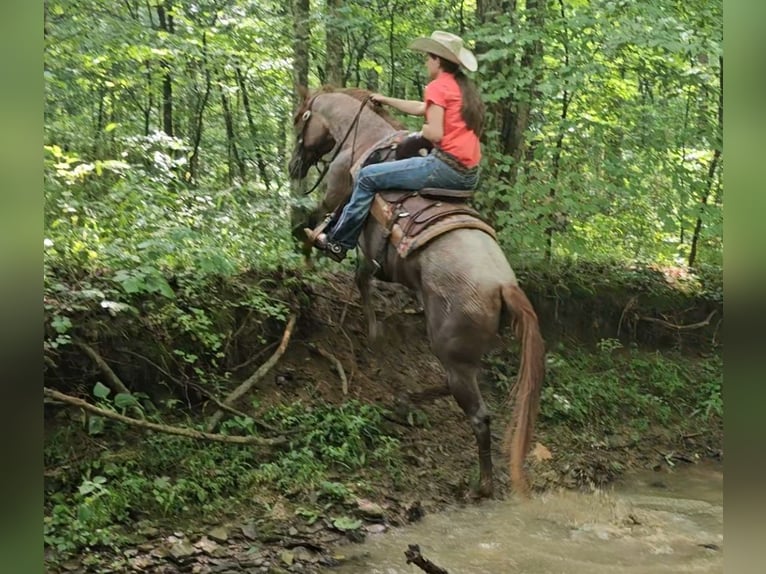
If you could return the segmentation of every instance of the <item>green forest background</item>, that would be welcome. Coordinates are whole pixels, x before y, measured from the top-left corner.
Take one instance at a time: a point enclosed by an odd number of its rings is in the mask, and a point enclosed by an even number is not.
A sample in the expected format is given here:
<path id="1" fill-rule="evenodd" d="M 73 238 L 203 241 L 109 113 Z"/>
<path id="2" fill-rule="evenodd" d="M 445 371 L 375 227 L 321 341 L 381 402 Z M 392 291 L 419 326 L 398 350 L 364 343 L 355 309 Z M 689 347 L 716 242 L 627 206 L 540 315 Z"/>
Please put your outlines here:
<path id="1" fill-rule="evenodd" d="M 502 245 L 514 264 L 574 259 L 699 268 L 721 266 L 723 202 L 722 171 L 722 8 L 720 2 L 659 0 L 555 0 L 406 3 L 400 0 L 257 2 L 227 0 L 192 2 L 52 0 L 45 3 L 45 225 L 46 281 L 62 273 L 105 274 L 126 292 L 162 292 L 169 274 L 233 274 L 249 268 L 267 269 L 301 264 L 287 222 L 306 212 L 313 199 L 303 197 L 287 178 L 297 84 L 359 86 L 399 97 L 420 99 L 426 79 L 421 55 L 406 48 L 412 39 L 442 28 L 462 35 L 478 55 L 479 71 L 474 75 L 488 108 L 482 179 L 475 206 L 496 225 Z"/>

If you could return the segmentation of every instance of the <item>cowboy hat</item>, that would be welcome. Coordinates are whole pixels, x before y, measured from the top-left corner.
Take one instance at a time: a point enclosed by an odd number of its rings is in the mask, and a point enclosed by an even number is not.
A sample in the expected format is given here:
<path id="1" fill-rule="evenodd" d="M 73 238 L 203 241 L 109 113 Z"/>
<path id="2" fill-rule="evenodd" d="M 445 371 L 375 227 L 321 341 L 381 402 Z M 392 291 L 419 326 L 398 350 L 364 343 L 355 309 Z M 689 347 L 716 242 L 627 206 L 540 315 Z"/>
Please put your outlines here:
<path id="1" fill-rule="evenodd" d="M 434 54 L 447 60 L 463 66 L 468 70 L 472 72 L 477 71 L 477 61 L 473 53 L 463 46 L 463 40 L 459 36 L 443 31 L 434 31 L 430 37 L 423 37 L 415 39 L 410 45 L 410 49 Z"/>

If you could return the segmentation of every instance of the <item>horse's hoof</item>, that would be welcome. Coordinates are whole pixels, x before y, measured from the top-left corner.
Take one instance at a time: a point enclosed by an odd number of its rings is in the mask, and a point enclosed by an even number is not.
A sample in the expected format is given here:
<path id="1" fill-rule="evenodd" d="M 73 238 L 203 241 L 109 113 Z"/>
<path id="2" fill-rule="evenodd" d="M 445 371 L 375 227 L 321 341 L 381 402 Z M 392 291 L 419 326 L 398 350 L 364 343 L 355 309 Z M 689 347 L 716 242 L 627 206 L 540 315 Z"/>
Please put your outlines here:
<path id="1" fill-rule="evenodd" d="M 482 483 L 479 488 L 476 494 L 478 498 L 483 499 L 490 499 L 494 497 L 494 489 L 492 484 Z"/>

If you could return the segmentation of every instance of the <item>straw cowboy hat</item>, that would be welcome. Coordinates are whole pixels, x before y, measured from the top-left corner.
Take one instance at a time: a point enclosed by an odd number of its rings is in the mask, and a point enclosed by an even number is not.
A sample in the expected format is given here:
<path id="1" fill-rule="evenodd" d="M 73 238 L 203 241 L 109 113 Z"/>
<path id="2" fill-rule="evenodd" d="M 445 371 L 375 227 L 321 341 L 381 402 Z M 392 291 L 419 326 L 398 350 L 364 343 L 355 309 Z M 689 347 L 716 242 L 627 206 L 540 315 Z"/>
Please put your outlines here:
<path id="1" fill-rule="evenodd" d="M 459 36 L 443 31 L 434 31 L 430 37 L 426 37 L 418 38 L 410 44 L 410 49 L 434 54 L 452 62 L 462 65 L 468 70 L 472 72 L 477 71 L 477 61 L 473 53 L 463 46 L 463 40 Z"/>

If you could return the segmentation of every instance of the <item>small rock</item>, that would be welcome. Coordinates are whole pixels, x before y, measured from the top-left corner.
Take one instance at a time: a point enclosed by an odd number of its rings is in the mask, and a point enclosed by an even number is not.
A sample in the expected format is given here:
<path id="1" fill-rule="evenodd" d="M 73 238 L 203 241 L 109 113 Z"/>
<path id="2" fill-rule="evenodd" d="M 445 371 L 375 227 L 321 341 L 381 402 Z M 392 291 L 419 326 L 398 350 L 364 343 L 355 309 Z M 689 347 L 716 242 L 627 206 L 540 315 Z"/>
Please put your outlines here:
<path id="1" fill-rule="evenodd" d="M 289 566 L 293 563 L 294 559 L 294 554 L 290 551 L 283 551 L 280 555 L 280 557 L 283 563 Z"/>
<path id="2" fill-rule="evenodd" d="M 145 526 L 138 531 L 139 535 L 149 538 L 153 538 L 159 535 L 159 530 L 155 527 L 149 526 Z"/>
<path id="3" fill-rule="evenodd" d="M 290 527 L 288 531 L 288 534 L 291 536 L 296 536 L 300 533 L 299 532 L 295 527 Z"/>
<path id="4" fill-rule="evenodd" d="M 214 528 L 206 534 L 208 537 L 213 540 L 220 543 L 226 543 L 229 538 L 229 532 L 227 528 L 222 526 Z"/>
<path id="5" fill-rule="evenodd" d="M 61 566 L 64 570 L 71 571 L 75 571 L 81 568 L 81 564 L 79 560 L 69 560 L 62 563 Z"/>
<path id="6" fill-rule="evenodd" d="M 205 553 L 210 554 L 219 548 L 219 545 L 205 536 L 203 536 L 200 540 L 194 543 L 194 547 L 199 550 Z"/>
<path id="7" fill-rule="evenodd" d="M 173 535 L 178 538 L 181 539 L 185 537 L 185 535 L 183 532 L 177 531 L 179 532 L 174 532 Z"/>
<path id="8" fill-rule="evenodd" d="M 306 562 L 313 563 L 317 562 L 319 558 L 316 553 L 303 546 L 296 546 L 293 550 L 293 555 L 295 560 L 300 560 Z"/>
<path id="9" fill-rule="evenodd" d="M 365 530 L 369 533 L 373 534 L 377 534 L 385 532 L 388 529 L 386 525 L 381 523 L 377 523 L 375 524 L 370 524 L 365 526 Z"/>
<path id="10" fill-rule="evenodd" d="M 358 509 L 362 514 L 366 518 L 378 519 L 383 517 L 384 513 L 384 509 L 379 505 L 369 500 L 365 499 L 357 499 L 356 502 Z"/>
<path id="11" fill-rule="evenodd" d="M 129 560 L 129 563 L 132 569 L 137 570 L 143 570 L 152 565 L 155 561 L 150 557 L 145 555 L 141 555 L 136 557 Z"/>
<path id="12" fill-rule="evenodd" d="M 243 524 L 240 528 L 244 536 L 250 540 L 256 540 L 258 535 L 257 529 L 255 523 L 251 523 Z"/>
<path id="13" fill-rule="evenodd" d="M 169 552 L 170 556 L 176 560 L 181 560 L 195 554 L 196 550 L 188 541 L 179 541 L 171 546 Z"/>
<path id="14" fill-rule="evenodd" d="M 420 501 L 415 501 L 407 508 L 406 512 L 407 520 L 412 523 L 421 519 L 425 516 L 425 512 Z"/>

